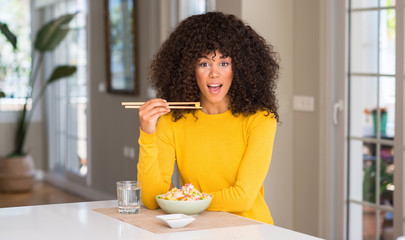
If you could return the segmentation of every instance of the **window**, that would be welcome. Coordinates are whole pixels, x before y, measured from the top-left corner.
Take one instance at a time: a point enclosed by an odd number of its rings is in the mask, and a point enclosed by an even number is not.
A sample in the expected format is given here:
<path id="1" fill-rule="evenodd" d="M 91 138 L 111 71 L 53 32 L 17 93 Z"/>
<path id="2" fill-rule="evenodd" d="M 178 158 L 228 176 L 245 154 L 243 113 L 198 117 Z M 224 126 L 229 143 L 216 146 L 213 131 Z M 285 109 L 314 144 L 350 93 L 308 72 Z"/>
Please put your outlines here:
<path id="1" fill-rule="evenodd" d="M 204 13 L 204 12 L 209 11 L 209 5 L 208 1 L 204 0 L 180 0 L 179 5 L 180 6 L 179 13 L 180 20 L 182 20 L 192 15 Z"/>
<path id="2" fill-rule="evenodd" d="M 46 97 L 47 101 L 48 147 L 50 164 L 50 171 L 55 172 L 72 180 L 77 181 L 85 182 L 88 171 L 87 166 L 88 161 L 87 154 L 87 66 L 86 10 L 86 0 L 62 0 L 45 7 L 44 14 L 47 19 L 52 19 L 65 14 L 78 12 L 70 25 L 71 30 L 64 40 L 46 60 L 46 67 L 45 72 L 49 72 L 56 64 L 69 64 L 77 66 L 77 73 L 70 77 L 59 81 L 49 86 Z"/>
<path id="3" fill-rule="evenodd" d="M 28 82 L 31 66 L 31 39 L 30 0 L 0 0 L 0 21 L 7 24 L 9 28 L 17 37 L 17 50 L 13 50 L 12 46 L 8 43 L 4 37 L 0 34 L 0 90 L 6 94 L 6 98 L 0 98 L 0 111 L 11 111 L 20 110 L 25 102 L 25 98 L 31 89 L 28 88 Z"/>
<path id="4" fill-rule="evenodd" d="M 403 157 L 403 140 L 404 134 L 401 130 L 404 123 L 397 120 L 402 118 L 405 104 L 396 100 L 402 99 L 404 94 L 403 87 L 403 66 L 397 70 L 398 62 L 403 64 L 404 53 L 397 50 L 400 40 L 403 47 L 404 36 L 397 37 L 397 29 L 404 29 L 404 22 L 400 22 L 398 16 L 404 14 L 403 2 L 391 0 L 351 0 L 349 8 L 349 85 L 349 113 L 348 150 L 348 239 L 372 239 L 379 240 L 396 239 L 397 236 L 402 235 L 403 216 L 395 216 L 403 214 L 400 210 L 404 204 L 403 197 L 397 194 L 403 193 L 398 188 L 403 187 L 403 183 L 394 182 L 394 179 L 403 179 L 404 172 L 401 161 Z M 402 200 L 394 202 L 394 195 L 400 196 L 395 198 Z M 398 104 L 403 107 L 398 109 Z"/>

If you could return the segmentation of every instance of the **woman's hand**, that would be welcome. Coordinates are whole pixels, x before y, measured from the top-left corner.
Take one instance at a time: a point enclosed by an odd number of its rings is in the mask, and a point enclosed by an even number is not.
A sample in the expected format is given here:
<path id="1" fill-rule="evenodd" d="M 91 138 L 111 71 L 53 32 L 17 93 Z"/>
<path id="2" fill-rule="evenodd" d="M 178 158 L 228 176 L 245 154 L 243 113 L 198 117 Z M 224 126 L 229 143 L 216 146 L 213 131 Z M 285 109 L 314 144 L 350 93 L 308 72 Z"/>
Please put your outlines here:
<path id="1" fill-rule="evenodd" d="M 155 132 L 156 130 L 156 125 L 158 120 L 160 116 L 164 115 L 170 112 L 170 110 L 166 101 L 167 100 L 160 99 L 156 98 L 158 99 L 152 99 L 144 103 L 139 109 L 139 113 L 141 129 L 146 133 L 151 134 Z"/>

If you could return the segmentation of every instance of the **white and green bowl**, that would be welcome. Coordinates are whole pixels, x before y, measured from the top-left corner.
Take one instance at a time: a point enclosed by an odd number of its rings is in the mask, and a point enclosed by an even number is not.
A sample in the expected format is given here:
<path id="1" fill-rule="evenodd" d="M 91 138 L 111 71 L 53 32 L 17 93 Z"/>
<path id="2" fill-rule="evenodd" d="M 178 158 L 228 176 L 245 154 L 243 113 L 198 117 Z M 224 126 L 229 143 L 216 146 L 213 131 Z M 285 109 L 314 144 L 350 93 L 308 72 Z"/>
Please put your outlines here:
<path id="1" fill-rule="evenodd" d="M 206 193 L 202 193 L 206 196 L 208 196 L 208 198 L 202 200 L 186 201 L 165 200 L 163 199 L 165 195 L 166 194 L 163 194 L 156 196 L 156 200 L 160 208 L 164 211 L 169 214 L 177 214 L 196 215 L 202 212 L 207 209 L 210 204 L 212 200 L 212 195 Z M 161 199 L 157 198 L 161 196 Z"/>

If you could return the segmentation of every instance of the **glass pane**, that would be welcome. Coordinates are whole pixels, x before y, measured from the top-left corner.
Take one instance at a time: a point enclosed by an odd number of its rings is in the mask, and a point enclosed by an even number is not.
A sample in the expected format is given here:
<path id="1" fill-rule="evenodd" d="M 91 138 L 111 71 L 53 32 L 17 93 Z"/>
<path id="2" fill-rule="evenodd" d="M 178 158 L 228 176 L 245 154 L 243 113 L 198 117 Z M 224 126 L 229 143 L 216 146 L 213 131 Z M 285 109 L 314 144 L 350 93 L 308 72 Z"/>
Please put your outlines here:
<path id="1" fill-rule="evenodd" d="M 78 153 L 78 149 L 77 140 L 74 138 L 68 138 L 68 152 L 67 169 L 72 172 L 77 174 L 78 173 L 79 173 L 81 165 L 81 159 Z"/>
<path id="2" fill-rule="evenodd" d="M 29 94 L 31 90 L 28 85 L 31 66 L 31 31 L 30 0 L 0 0 L 0 21 L 8 25 L 8 27 L 18 38 L 16 51 L 12 46 L 0 32 L 0 91 L 4 92 L 7 98 L 1 100 L 13 104 L 17 104 Z"/>
<path id="3" fill-rule="evenodd" d="M 359 201 L 364 201 L 368 202 L 375 203 L 376 185 L 376 176 L 375 167 L 376 157 L 375 152 L 376 146 L 375 144 L 365 143 L 359 140 L 351 140 L 350 143 L 349 181 L 350 179 L 349 187 L 349 199 Z"/>
<path id="4" fill-rule="evenodd" d="M 67 85 L 67 80 L 66 78 L 64 79 L 60 79 L 59 81 L 52 85 L 50 86 L 56 86 L 57 88 L 58 93 L 57 94 L 55 97 L 57 99 L 62 99 L 63 97 L 64 101 L 67 97 L 67 89 L 66 91 Z"/>
<path id="5" fill-rule="evenodd" d="M 362 201 L 363 197 L 362 194 L 363 184 L 362 186 L 363 179 L 362 181 L 363 169 L 363 145 L 361 141 L 355 140 L 351 140 L 350 143 L 350 161 L 349 166 L 350 164 L 349 173 L 349 181 L 350 179 L 349 186 L 349 199 L 353 200 Z"/>
<path id="6" fill-rule="evenodd" d="M 87 141 L 85 140 L 78 140 L 77 142 L 78 156 L 80 163 L 79 168 L 79 172 L 78 172 L 81 176 L 85 176 L 86 175 L 88 170 L 87 165 Z"/>
<path id="7" fill-rule="evenodd" d="M 396 5 L 396 0 L 379 0 L 382 2 L 380 3 L 382 7 L 392 7 Z"/>
<path id="8" fill-rule="evenodd" d="M 57 118 L 55 121 L 56 125 L 56 129 L 57 147 L 56 151 L 57 153 L 56 166 L 61 169 L 65 168 L 66 155 L 67 151 L 66 146 L 67 145 L 66 140 L 64 137 L 67 133 L 66 124 L 66 113 L 67 115 L 66 106 L 66 99 L 65 97 L 61 97 L 57 99 L 57 109 L 55 109 L 57 113 Z"/>
<path id="9" fill-rule="evenodd" d="M 79 139 L 86 139 L 87 137 L 87 106 L 86 102 L 78 102 L 77 105 L 77 116 L 78 120 L 77 131 L 77 135 Z"/>
<path id="10" fill-rule="evenodd" d="M 373 77 L 352 77 L 350 80 L 350 135 L 358 137 L 370 137 L 375 138 L 375 132 L 373 123 L 372 110 L 376 108 L 377 104 L 377 94 L 378 92 L 377 83 L 378 85 L 377 78 Z"/>
<path id="11" fill-rule="evenodd" d="M 71 102 L 72 100 L 73 99 L 69 99 L 68 108 L 68 127 L 69 131 L 67 137 L 69 138 L 73 138 L 71 137 L 77 138 L 77 112 L 76 105 Z"/>
<path id="12" fill-rule="evenodd" d="M 63 81 L 65 87 L 61 89 L 62 93 L 66 96 L 66 100 L 63 104 L 67 112 L 65 117 L 65 121 L 61 122 L 68 130 L 64 133 L 65 143 L 64 147 L 67 149 L 66 168 L 67 171 L 83 177 L 87 174 L 87 71 L 86 60 L 87 56 L 86 39 L 86 1 L 80 0 L 76 1 L 71 1 L 67 4 L 57 4 L 61 9 L 61 13 L 79 11 L 78 15 L 74 18 L 71 24 L 73 30 L 70 31 L 66 39 L 56 51 L 56 58 L 65 63 L 71 64 L 77 66 L 77 73 Z"/>
<path id="13" fill-rule="evenodd" d="M 58 104 L 57 108 L 58 106 L 57 113 L 58 111 L 57 126 L 57 130 L 59 134 L 66 134 L 66 112 L 67 114 L 66 107 L 66 99 L 61 99 L 57 102 Z"/>
<path id="14" fill-rule="evenodd" d="M 69 77 L 68 82 L 69 86 L 69 90 L 68 95 L 71 97 L 69 98 L 74 98 L 78 96 L 79 95 L 78 92 L 77 80 L 76 82 L 77 77 L 76 77 L 77 75 L 72 76 L 74 77 Z"/>
<path id="15" fill-rule="evenodd" d="M 381 236 L 383 235 L 385 228 L 383 228 L 385 221 L 385 217 L 386 213 L 369 206 L 364 206 L 354 203 L 350 203 L 349 208 L 349 227 L 348 231 L 350 240 L 356 240 L 360 239 L 367 240 L 371 240 L 382 239 Z M 377 221 L 377 214 L 378 216 L 378 224 Z M 378 235 L 381 237 L 377 238 L 377 236 Z"/>
<path id="16" fill-rule="evenodd" d="M 376 183 L 377 179 L 376 168 L 376 144 L 368 143 L 364 143 L 363 148 L 363 172 L 362 177 L 363 175 L 362 182 L 363 184 L 362 189 L 363 201 L 372 203 L 376 203 Z"/>
<path id="17" fill-rule="evenodd" d="M 109 83 L 111 88 L 120 91 L 126 91 L 124 90 L 135 91 L 134 81 L 130 80 L 134 78 L 134 62 L 135 60 L 134 55 L 133 32 L 133 23 L 132 14 L 134 7 L 132 1 L 109 1 L 108 5 L 109 19 L 109 24 L 114 30 L 109 32 L 110 43 L 110 69 L 111 79 L 115 79 Z"/>
<path id="18" fill-rule="evenodd" d="M 385 145 L 381 145 L 381 152 L 380 175 L 380 204 L 383 205 L 393 207 L 393 196 L 395 187 L 393 182 L 394 178 L 394 168 L 395 170 L 394 162 L 394 150 L 393 146 Z"/>
<path id="19" fill-rule="evenodd" d="M 394 240 L 394 234 L 393 225 L 394 213 L 392 212 L 386 211 L 388 212 L 383 212 L 383 221 L 380 240 Z"/>
<path id="20" fill-rule="evenodd" d="M 378 28 L 375 26 L 378 26 L 378 11 L 369 11 L 365 12 L 352 12 L 352 19 L 350 45 L 351 43 L 350 59 L 351 71 L 357 73 L 377 73 L 378 69 Z"/>
<path id="21" fill-rule="evenodd" d="M 396 18 L 394 9 L 387 10 L 382 10 L 380 16 L 380 73 L 385 74 L 395 74 L 395 58 L 396 60 L 395 53 L 395 26 Z"/>
<path id="22" fill-rule="evenodd" d="M 69 146 L 69 158 L 67 163 L 67 167 L 69 171 L 84 177 L 87 173 L 87 144 L 86 140 L 78 140 L 75 138 L 69 138 L 68 142 Z"/>
<path id="23" fill-rule="evenodd" d="M 354 8 L 363 8 L 378 7 L 378 0 L 351 0 L 351 7 Z"/>
<path id="24" fill-rule="evenodd" d="M 358 204 L 350 203 L 349 208 L 348 217 L 349 215 L 348 224 L 348 233 L 349 237 L 348 238 L 349 240 L 362 239 L 363 218 L 362 215 L 362 206 Z"/>
<path id="25" fill-rule="evenodd" d="M 56 135 L 57 140 L 56 145 L 57 158 L 55 159 L 56 163 L 56 168 L 63 169 L 65 168 L 65 164 L 67 151 L 66 147 L 67 143 L 66 144 L 66 139 L 63 133 L 62 135 L 59 131 Z"/>
<path id="26" fill-rule="evenodd" d="M 207 1 L 205 0 L 180 0 L 179 3 L 180 12 L 179 10 L 180 20 L 187 18 L 187 17 L 192 15 L 204 13 L 206 11 L 207 7 Z"/>
<path id="27" fill-rule="evenodd" d="M 378 0 L 351 0 L 351 8 L 373 8 L 378 7 Z M 396 0 L 380 0 L 380 6 L 383 7 L 392 7 L 396 5 Z"/>
<path id="28" fill-rule="evenodd" d="M 362 225 L 363 233 L 363 240 L 376 240 L 377 232 L 376 226 L 377 228 L 377 226 L 380 228 L 379 232 L 381 232 L 383 219 L 383 213 L 381 213 L 376 209 L 372 207 L 367 206 L 363 206 L 362 218 L 363 222 L 363 227 Z M 377 214 L 379 214 L 379 218 L 378 221 L 379 221 L 378 225 L 377 224 Z"/>
<path id="29" fill-rule="evenodd" d="M 396 82 L 394 77 L 380 77 L 379 106 L 381 107 L 380 118 L 380 125 L 381 137 L 385 139 L 393 139 L 395 134 L 395 114 L 396 92 Z"/>

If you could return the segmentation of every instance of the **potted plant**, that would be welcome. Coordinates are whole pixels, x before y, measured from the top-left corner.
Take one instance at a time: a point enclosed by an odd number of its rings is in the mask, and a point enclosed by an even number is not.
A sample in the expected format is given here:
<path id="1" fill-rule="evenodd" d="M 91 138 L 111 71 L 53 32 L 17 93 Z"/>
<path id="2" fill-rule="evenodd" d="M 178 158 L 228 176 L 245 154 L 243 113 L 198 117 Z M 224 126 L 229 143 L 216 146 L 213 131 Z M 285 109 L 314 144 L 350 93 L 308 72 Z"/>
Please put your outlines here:
<path id="1" fill-rule="evenodd" d="M 376 163 L 375 158 L 365 160 L 363 168 L 363 201 L 372 203 L 376 203 L 377 197 L 379 198 L 381 204 L 386 204 L 393 205 L 393 191 L 388 188 L 393 187 L 393 176 L 394 166 L 393 161 L 392 148 L 386 148 L 382 147 L 381 152 L 381 162 L 379 171 L 380 173 L 379 184 L 380 186 L 378 194 L 376 191 L 377 178 L 377 174 Z M 363 206 L 363 239 L 370 239 L 375 238 L 376 230 L 375 228 L 376 224 L 376 208 L 369 206 Z M 379 213 L 379 228 L 380 235 L 382 232 L 385 212 L 381 211 Z"/>
<path id="2" fill-rule="evenodd" d="M 61 65 L 54 68 L 52 73 L 44 83 L 39 84 L 41 88 L 36 96 L 33 97 L 33 88 L 39 85 L 35 84 L 43 61 L 43 55 L 47 52 L 53 51 L 61 42 L 65 38 L 69 31 L 68 25 L 77 13 L 72 14 L 67 14 L 48 22 L 40 28 L 35 38 L 33 49 L 31 69 L 29 79 L 30 93 L 26 96 L 23 108 L 18 114 L 18 118 L 16 124 L 16 130 L 14 138 L 14 149 L 4 158 L 0 160 L 0 190 L 5 191 L 26 191 L 31 189 L 34 181 L 35 167 L 31 155 L 24 151 L 24 146 L 33 113 L 40 99 L 45 92 L 47 86 L 60 79 L 70 76 L 76 72 L 76 67 L 69 65 Z M 4 32 L 3 29 L 8 29 L 7 25 L 3 25 L 2 32 L 11 43 L 15 42 L 11 36 L 9 30 Z M 27 111 L 30 104 L 32 109 Z"/>

